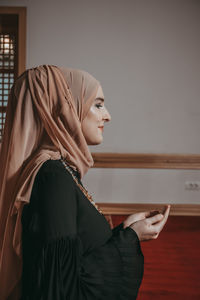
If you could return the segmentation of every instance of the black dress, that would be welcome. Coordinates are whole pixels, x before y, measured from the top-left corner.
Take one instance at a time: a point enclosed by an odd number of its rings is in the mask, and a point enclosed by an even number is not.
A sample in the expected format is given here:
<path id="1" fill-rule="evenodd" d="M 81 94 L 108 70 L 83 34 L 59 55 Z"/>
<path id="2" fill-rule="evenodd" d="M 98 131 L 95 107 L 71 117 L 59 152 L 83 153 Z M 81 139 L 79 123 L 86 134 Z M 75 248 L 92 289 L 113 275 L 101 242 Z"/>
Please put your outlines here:
<path id="1" fill-rule="evenodd" d="M 22 295 L 22 300 L 130 300 L 136 299 L 139 287 L 142 281 L 144 260 L 137 234 L 129 227 L 123 230 L 123 223 L 112 230 L 104 216 L 100 214 L 85 196 L 75 182 L 71 175 L 65 168 L 60 160 L 48 160 L 42 165 L 35 178 L 29 205 L 24 206 L 22 217 L 23 235 L 22 233 L 23 256 Z"/>

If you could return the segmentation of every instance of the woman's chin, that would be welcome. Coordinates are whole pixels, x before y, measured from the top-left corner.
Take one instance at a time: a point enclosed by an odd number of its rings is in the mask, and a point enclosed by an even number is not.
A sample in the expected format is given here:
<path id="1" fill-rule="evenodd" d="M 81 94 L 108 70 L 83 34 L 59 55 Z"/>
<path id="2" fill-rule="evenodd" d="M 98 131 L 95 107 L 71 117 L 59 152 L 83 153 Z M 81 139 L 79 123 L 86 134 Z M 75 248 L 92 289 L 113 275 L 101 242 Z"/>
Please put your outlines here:
<path id="1" fill-rule="evenodd" d="M 103 140 L 103 137 L 101 137 L 101 138 L 93 140 L 94 141 L 89 141 L 88 145 L 93 146 L 101 144 Z"/>

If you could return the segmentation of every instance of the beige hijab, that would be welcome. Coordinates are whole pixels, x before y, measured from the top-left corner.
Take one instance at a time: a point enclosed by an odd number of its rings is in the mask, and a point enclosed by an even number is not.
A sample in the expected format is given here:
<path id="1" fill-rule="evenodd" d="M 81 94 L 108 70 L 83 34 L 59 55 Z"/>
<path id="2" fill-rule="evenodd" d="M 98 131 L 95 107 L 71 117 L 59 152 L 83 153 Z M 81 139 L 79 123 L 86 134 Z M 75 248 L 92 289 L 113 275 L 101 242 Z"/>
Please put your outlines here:
<path id="1" fill-rule="evenodd" d="M 0 300 L 20 300 L 20 286 L 22 270 L 21 227 L 21 217 L 24 204 L 29 202 L 34 179 L 39 169 L 46 160 L 51 159 L 59 159 L 61 156 L 65 158 L 71 166 L 76 168 L 80 173 L 82 177 L 93 164 L 93 160 L 82 132 L 81 128 L 81 124 L 96 97 L 97 91 L 100 86 L 99 82 L 89 74 L 83 71 L 71 69 L 64 69 L 53 66 L 44 65 L 26 71 L 18 78 L 11 91 L 8 103 L 5 126 L 0 156 L 1 167 L 0 170 Z"/>

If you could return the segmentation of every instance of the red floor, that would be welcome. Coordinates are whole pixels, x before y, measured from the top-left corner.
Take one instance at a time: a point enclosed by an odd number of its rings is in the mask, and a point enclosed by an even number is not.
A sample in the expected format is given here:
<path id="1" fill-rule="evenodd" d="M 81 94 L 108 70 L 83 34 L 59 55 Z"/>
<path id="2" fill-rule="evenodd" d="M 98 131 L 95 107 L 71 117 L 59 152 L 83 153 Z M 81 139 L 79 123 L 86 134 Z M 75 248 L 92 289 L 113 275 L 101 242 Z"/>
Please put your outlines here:
<path id="1" fill-rule="evenodd" d="M 182 216 L 170 216 L 166 225 L 157 240 L 141 243 L 142 248 L 145 260 L 145 267 L 144 276 L 137 300 L 150 300 L 154 299 L 159 300 L 200 300 L 200 217 Z M 115 226 L 121 222 L 122 222 L 125 216 L 112 216 L 113 225 Z"/>

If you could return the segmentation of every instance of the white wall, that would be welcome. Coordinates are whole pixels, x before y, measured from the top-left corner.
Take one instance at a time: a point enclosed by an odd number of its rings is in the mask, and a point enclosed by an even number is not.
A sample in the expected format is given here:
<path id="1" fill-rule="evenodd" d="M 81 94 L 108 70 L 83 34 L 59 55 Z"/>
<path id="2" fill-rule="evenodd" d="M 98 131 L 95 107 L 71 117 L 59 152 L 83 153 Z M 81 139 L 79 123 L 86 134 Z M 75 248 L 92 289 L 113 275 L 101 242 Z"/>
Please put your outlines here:
<path id="1" fill-rule="evenodd" d="M 131 169 L 91 169 L 84 178 L 84 185 L 88 187 L 89 190 L 96 202 L 125 203 L 166 203 L 199 204 L 200 196 L 200 190 L 187 190 L 185 187 L 185 182 L 200 182 L 200 170 L 179 170 L 137 169 L 139 170 Z"/>
<path id="2" fill-rule="evenodd" d="M 97 147 L 92 148 L 92 151 L 105 152 L 182 153 L 199 153 L 200 147 L 200 140 L 199 136 L 200 128 L 200 1 L 194 0 L 77 0 L 70 1 L 64 0 L 5 0 L 0 0 L 0 5 L 11 6 L 27 6 L 27 68 L 41 64 L 52 64 L 83 69 L 94 75 L 102 84 L 105 96 L 106 104 L 112 116 L 112 121 L 105 129 L 105 135 L 103 144 Z M 189 195 L 176 189 L 180 182 L 179 174 L 189 174 L 183 171 L 179 171 L 173 178 L 175 186 L 174 191 L 173 201 L 198 201 L 200 193 Z M 100 191 L 105 177 L 113 181 L 108 174 L 113 174 L 117 171 L 110 171 L 106 170 L 92 170 L 88 175 L 87 180 L 90 186 L 93 181 L 93 174 L 99 178 L 96 194 L 100 200 Z M 154 200 L 153 191 L 151 198 L 147 192 L 146 197 L 142 196 L 140 191 L 144 183 L 141 178 L 137 195 L 131 201 L 131 191 L 129 191 L 125 202 L 149 199 Z M 163 189 L 158 191 L 154 202 L 167 201 Z M 149 179 L 149 184 L 155 180 L 155 175 L 160 172 L 155 170 L 151 172 L 145 171 Z M 171 180 L 171 171 L 163 171 L 165 175 L 163 181 L 169 189 L 167 182 Z M 137 175 L 131 176 L 134 180 L 139 179 L 140 170 L 131 170 Z M 113 196 L 106 201 L 117 202 L 121 199 Z M 123 178 L 130 178 L 130 171 L 126 170 Z M 198 171 L 194 171 L 192 177 L 200 176 Z M 114 174 L 116 179 L 115 186 L 119 179 Z M 107 195 L 110 186 L 106 188 Z M 123 171 L 119 170 L 118 175 Z"/>

